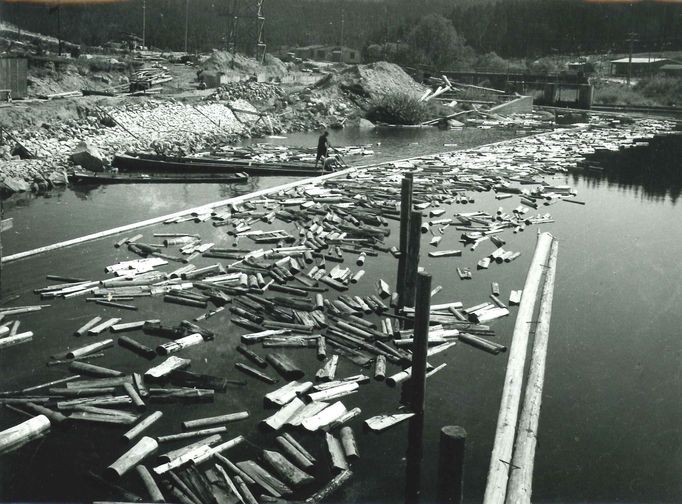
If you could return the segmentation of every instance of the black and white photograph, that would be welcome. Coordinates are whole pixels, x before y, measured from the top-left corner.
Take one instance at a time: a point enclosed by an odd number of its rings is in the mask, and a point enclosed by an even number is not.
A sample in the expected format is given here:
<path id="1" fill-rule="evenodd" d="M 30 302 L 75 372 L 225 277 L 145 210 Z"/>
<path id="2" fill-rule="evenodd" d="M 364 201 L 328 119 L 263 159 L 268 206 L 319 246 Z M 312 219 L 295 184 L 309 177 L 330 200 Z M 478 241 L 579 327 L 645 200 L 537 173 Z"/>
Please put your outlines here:
<path id="1" fill-rule="evenodd" d="M 682 0 L 0 0 L 0 503 L 33 504 L 682 504 L 682 179 Z"/>

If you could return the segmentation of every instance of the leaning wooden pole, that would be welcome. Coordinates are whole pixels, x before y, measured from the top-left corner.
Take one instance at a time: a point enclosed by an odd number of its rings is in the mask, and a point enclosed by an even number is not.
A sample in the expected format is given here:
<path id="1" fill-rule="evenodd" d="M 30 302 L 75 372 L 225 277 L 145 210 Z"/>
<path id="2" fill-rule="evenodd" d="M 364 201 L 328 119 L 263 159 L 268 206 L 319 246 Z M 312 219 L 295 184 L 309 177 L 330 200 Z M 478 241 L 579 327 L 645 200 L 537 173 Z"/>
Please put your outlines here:
<path id="1" fill-rule="evenodd" d="M 423 436 L 425 405 L 425 391 L 430 313 L 431 275 L 424 273 L 418 273 L 416 287 L 416 298 L 413 352 L 411 378 L 405 386 L 410 387 L 411 408 L 414 415 L 410 420 L 409 426 L 406 471 L 406 504 L 415 504 L 419 502 L 421 491 L 421 467 L 423 456 Z"/>
<path id="2" fill-rule="evenodd" d="M 536 247 L 526 279 L 514 328 L 497 423 L 495 439 L 490 462 L 487 484 L 483 504 L 504 504 L 518 416 L 529 335 L 532 325 L 536 298 L 553 239 L 551 233 L 539 233 Z"/>
<path id="3" fill-rule="evenodd" d="M 421 236 L 422 214 L 418 211 L 412 211 L 410 217 L 407 238 L 407 242 L 405 264 L 404 292 L 400 292 L 400 305 L 408 307 L 415 307 L 415 294 L 418 275 L 418 270 Z"/>
<path id="4" fill-rule="evenodd" d="M 544 382 L 546 359 L 553 298 L 558 248 L 558 242 L 554 241 L 552 245 L 539 310 L 538 323 L 536 328 L 530 367 L 514 450 L 512 461 L 513 470 L 510 474 L 506 500 L 506 504 L 530 504 L 531 500 L 534 461 Z"/>
<path id="5" fill-rule="evenodd" d="M 399 295 L 399 307 L 405 306 L 403 302 L 405 287 L 405 272 L 407 256 L 407 250 L 409 227 L 410 216 L 412 209 L 413 177 L 413 173 L 406 173 L 401 182 L 401 197 L 400 220 L 400 228 L 399 245 L 400 255 L 398 259 L 398 271 L 397 276 L 396 289 Z"/>

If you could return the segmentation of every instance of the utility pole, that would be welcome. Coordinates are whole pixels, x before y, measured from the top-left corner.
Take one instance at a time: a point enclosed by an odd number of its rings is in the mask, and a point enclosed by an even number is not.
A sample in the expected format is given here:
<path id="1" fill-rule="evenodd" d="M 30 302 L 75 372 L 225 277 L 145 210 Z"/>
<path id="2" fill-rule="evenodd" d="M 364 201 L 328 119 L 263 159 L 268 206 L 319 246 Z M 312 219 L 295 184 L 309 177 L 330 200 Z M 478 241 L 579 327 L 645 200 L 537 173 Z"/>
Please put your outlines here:
<path id="1" fill-rule="evenodd" d="M 345 11 L 342 3 L 341 12 L 341 20 L 340 41 L 340 46 L 343 46 L 344 42 L 344 25 L 345 21 L 344 17 Z"/>
<path id="2" fill-rule="evenodd" d="M 634 43 L 637 39 L 636 37 L 636 33 L 630 32 L 628 35 L 629 51 L 628 68 L 627 81 L 627 85 L 630 86 L 632 73 L 632 63 Z"/>
<path id="3" fill-rule="evenodd" d="M 184 47 L 184 52 L 187 53 L 188 51 L 188 20 L 189 4 L 189 0 L 186 0 L 185 3 L 186 3 L 185 8 L 185 26 Z"/>
<path id="4" fill-rule="evenodd" d="M 62 48 L 61 25 L 61 5 L 58 5 L 57 8 L 58 31 L 58 55 L 61 56 L 62 54 Z"/>
<path id="5" fill-rule="evenodd" d="M 142 47 L 146 47 L 146 0 L 142 0 Z"/>

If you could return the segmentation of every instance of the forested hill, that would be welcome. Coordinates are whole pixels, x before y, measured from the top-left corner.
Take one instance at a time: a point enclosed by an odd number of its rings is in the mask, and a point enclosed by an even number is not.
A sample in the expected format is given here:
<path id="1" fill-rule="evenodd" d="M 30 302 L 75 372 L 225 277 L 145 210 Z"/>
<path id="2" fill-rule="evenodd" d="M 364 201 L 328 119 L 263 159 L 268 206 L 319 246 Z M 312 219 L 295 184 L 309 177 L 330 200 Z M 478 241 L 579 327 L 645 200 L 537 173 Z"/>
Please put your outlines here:
<path id="1" fill-rule="evenodd" d="M 466 43 L 478 52 L 494 51 L 503 56 L 541 56 L 555 53 L 620 52 L 626 51 L 628 34 L 634 31 L 638 51 L 682 48 L 682 4 L 668 3 L 603 4 L 589 3 L 578 0 L 264 0 L 265 39 L 271 50 L 282 45 L 343 44 L 359 48 L 369 44 L 403 40 L 420 17 L 430 13 L 437 13 L 449 18 Z M 62 7 L 62 32 L 68 40 L 97 46 L 109 40 L 119 41 L 123 32 L 142 33 L 142 0 L 133 0 L 121 3 L 89 7 L 84 6 Z M 225 0 L 187 0 L 189 4 L 189 49 L 205 50 L 223 45 L 228 22 L 226 7 L 232 2 Z M 146 0 L 147 42 L 162 49 L 181 49 L 184 44 L 185 0 Z M 57 35 L 57 14 L 42 6 L 0 2 L 0 18 L 31 30 Z"/>

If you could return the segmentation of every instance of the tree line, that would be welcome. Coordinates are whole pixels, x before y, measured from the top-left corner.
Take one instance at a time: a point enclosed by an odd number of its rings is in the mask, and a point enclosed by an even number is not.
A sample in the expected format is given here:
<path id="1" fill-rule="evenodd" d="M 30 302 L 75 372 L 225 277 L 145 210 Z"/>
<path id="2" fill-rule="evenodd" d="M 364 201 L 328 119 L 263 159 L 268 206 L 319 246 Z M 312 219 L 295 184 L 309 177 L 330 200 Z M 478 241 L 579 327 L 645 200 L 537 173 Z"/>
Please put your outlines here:
<path id="1" fill-rule="evenodd" d="M 590 3 L 578 0 L 267 0 L 264 4 L 265 24 L 264 37 L 270 51 L 280 47 L 318 44 L 345 45 L 359 49 L 390 43 L 411 46 L 402 56 L 426 63 L 441 63 L 444 54 L 460 54 L 464 50 L 482 54 L 493 52 L 505 57 L 538 57 L 554 54 L 585 54 L 593 52 L 626 52 L 630 34 L 634 33 L 636 51 L 682 49 L 682 4 L 645 2 L 632 4 Z M 146 0 L 146 37 L 148 45 L 167 50 L 180 50 L 184 47 L 185 7 L 189 1 L 188 43 L 190 50 L 204 51 L 225 46 L 230 20 L 227 0 Z M 88 45 L 100 45 L 108 41 L 120 41 L 123 33 L 142 34 L 142 0 L 91 6 L 63 6 L 61 13 L 61 33 L 66 40 Z M 44 6 L 26 4 L 0 3 L 0 19 L 30 30 L 57 36 L 58 15 Z M 243 51 L 254 46 L 254 21 L 242 17 L 237 28 Z M 431 21 L 417 30 L 420 20 L 430 13 Z M 243 9 L 252 2 L 242 0 Z"/>

